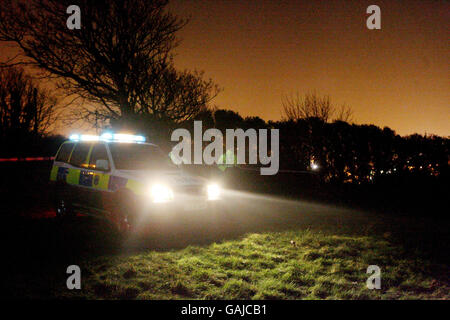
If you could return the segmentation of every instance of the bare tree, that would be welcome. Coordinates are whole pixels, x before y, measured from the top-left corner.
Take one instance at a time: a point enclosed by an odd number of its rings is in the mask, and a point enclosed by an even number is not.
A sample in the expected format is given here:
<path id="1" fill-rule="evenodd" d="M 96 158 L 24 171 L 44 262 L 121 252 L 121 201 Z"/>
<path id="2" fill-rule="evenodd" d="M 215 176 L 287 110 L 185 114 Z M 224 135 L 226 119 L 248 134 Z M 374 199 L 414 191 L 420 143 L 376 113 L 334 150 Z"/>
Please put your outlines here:
<path id="1" fill-rule="evenodd" d="M 336 111 L 337 114 L 335 118 L 335 121 L 339 121 L 350 122 L 353 120 L 353 109 L 348 106 L 344 104 Z"/>
<path id="2" fill-rule="evenodd" d="M 137 112 L 151 115 L 154 120 L 165 122 L 171 122 L 175 124 L 179 124 L 191 119 L 203 112 L 209 102 L 217 95 L 219 88 L 213 83 L 211 79 L 207 81 L 203 80 L 203 73 L 186 71 L 180 72 L 169 66 L 162 74 L 157 84 L 150 89 L 142 91 L 139 97 L 139 108 Z"/>
<path id="3" fill-rule="evenodd" d="M 0 137 L 5 138 L 29 135 L 38 136 L 45 134 L 54 122 L 57 116 L 57 104 L 58 100 L 47 90 L 41 89 L 34 84 L 30 76 L 26 75 L 22 69 L 12 68 L 0 69 Z"/>
<path id="4" fill-rule="evenodd" d="M 152 117 L 180 121 L 195 114 L 198 106 L 205 104 L 217 94 L 217 88 L 212 82 L 203 80 L 201 73 L 177 72 L 173 66 L 172 51 L 178 44 L 175 33 L 187 23 L 166 10 L 167 0 L 78 0 L 77 4 L 81 10 L 81 30 L 69 30 L 65 25 L 69 15 L 65 13 L 72 1 L 66 0 L 4 0 L 0 6 L 0 40 L 15 43 L 23 55 L 15 63 L 25 63 L 43 70 L 43 76 L 56 79 L 58 86 L 83 103 L 78 117 L 94 121 L 135 118 L 135 115 L 143 114 Z"/>
<path id="5" fill-rule="evenodd" d="M 351 119 L 352 111 L 349 107 L 342 105 L 339 110 L 332 104 L 329 96 L 327 95 L 321 97 L 314 93 L 308 93 L 302 96 L 298 92 L 294 95 L 286 96 L 282 98 L 283 118 L 290 120 L 294 120 L 313 118 L 317 118 L 325 122 L 331 121 L 334 115 L 337 114 L 334 120 L 339 120 L 346 121 Z"/>

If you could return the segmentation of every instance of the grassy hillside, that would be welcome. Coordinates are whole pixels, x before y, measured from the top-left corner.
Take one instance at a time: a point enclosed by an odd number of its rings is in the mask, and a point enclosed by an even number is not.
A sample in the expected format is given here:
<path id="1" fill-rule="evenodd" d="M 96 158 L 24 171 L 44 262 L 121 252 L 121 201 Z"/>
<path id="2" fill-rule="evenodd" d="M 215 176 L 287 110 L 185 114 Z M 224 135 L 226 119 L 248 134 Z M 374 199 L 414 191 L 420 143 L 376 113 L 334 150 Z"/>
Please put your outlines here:
<path id="1" fill-rule="evenodd" d="M 249 233 L 236 239 L 205 245 L 189 246 L 183 249 L 162 252 L 149 249 L 141 249 L 133 253 L 109 255 L 91 259 L 82 264 L 83 276 L 83 290 L 76 292 L 58 290 L 55 294 L 60 297 L 79 297 L 94 299 L 450 299 L 449 272 L 447 265 L 426 258 L 425 248 L 414 248 L 412 252 L 398 242 L 400 234 L 393 234 L 380 220 L 371 222 L 364 227 L 367 217 L 358 216 L 352 224 L 349 220 L 321 219 L 308 227 L 278 232 Z M 374 264 L 381 268 L 381 290 L 367 290 L 367 267 Z"/>

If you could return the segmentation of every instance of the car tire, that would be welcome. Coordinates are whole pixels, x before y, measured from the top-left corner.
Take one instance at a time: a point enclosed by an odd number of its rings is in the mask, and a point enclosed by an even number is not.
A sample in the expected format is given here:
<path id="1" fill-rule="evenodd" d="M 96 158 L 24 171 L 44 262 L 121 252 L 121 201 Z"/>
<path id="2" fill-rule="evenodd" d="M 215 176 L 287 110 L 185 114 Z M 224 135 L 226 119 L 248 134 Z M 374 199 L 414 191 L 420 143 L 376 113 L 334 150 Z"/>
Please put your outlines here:
<path id="1" fill-rule="evenodd" d="M 121 235 L 127 237 L 136 230 L 136 221 L 134 211 L 131 205 L 129 199 L 128 201 L 122 200 L 118 200 L 114 206 L 112 218 L 117 231 Z"/>

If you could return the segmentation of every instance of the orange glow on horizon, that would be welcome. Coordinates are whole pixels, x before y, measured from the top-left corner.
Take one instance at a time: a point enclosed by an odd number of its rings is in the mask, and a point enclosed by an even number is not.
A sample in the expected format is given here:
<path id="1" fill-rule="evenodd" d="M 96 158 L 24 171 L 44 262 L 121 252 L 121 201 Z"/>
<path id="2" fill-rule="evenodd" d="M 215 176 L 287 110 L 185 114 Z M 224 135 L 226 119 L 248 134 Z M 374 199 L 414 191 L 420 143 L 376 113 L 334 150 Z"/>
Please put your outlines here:
<path id="1" fill-rule="evenodd" d="M 316 92 L 321 95 L 327 94 L 336 105 L 346 104 L 354 110 L 354 122 L 360 124 L 374 124 L 381 127 L 387 126 L 402 135 L 417 133 L 450 136 L 450 90 L 449 71 L 450 51 L 448 47 L 450 4 L 444 1 L 376 1 L 381 10 L 381 30 L 367 30 L 366 25 L 366 9 L 373 1 L 243 1 L 237 0 L 193 1 L 172 0 L 168 9 L 182 17 L 190 17 L 190 22 L 178 33 L 182 42 L 176 50 L 175 62 L 178 69 L 205 70 L 205 78 L 212 78 L 223 90 L 211 103 L 217 107 L 237 111 L 243 116 L 259 116 L 265 120 L 281 120 L 281 100 L 283 96 L 295 93 Z M 0 43 L 0 60 L 4 61 L 13 55 L 5 43 Z M 79 128 L 60 125 L 56 131 L 68 135 Z"/>

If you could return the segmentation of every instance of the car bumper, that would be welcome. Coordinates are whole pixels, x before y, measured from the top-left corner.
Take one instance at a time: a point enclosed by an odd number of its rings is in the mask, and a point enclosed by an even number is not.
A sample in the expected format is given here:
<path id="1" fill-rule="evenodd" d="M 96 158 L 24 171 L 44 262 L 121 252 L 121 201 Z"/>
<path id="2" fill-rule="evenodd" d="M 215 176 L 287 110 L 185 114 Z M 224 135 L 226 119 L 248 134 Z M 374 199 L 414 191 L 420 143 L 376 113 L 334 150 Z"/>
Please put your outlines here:
<path id="1" fill-rule="evenodd" d="M 158 203 L 148 203 L 143 206 L 143 214 L 174 213 L 188 213 L 186 214 L 197 212 L 207 212 L 211 210 L 216 208 L 222 204 L 222 199 L 209 200 L 204 197 L 190 197 L 185 199 L 177 199 L 170 201 Z"/>

